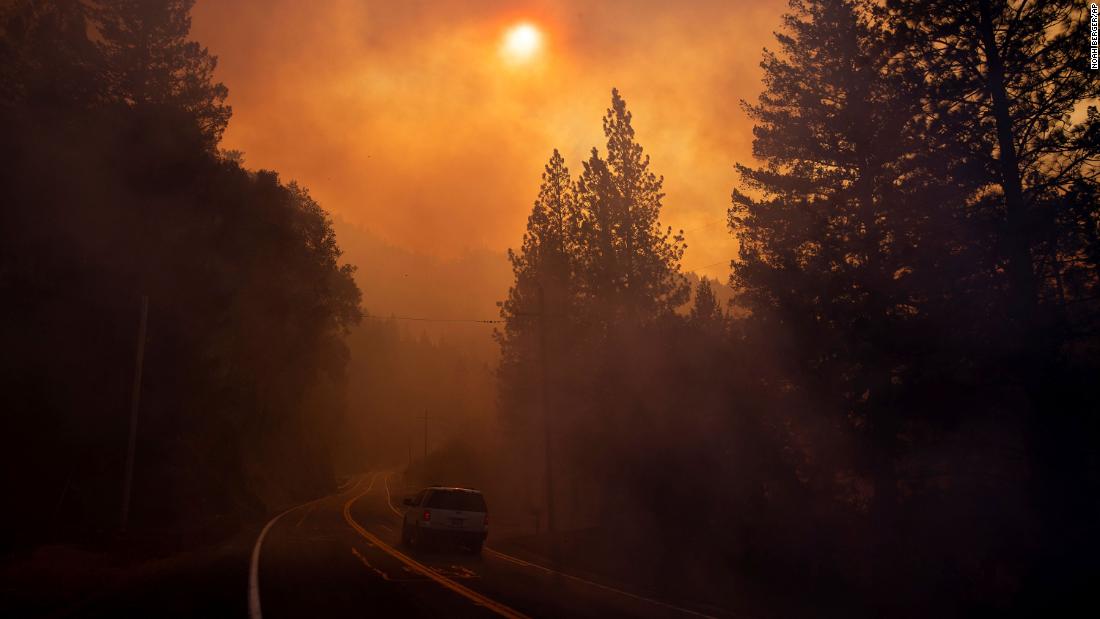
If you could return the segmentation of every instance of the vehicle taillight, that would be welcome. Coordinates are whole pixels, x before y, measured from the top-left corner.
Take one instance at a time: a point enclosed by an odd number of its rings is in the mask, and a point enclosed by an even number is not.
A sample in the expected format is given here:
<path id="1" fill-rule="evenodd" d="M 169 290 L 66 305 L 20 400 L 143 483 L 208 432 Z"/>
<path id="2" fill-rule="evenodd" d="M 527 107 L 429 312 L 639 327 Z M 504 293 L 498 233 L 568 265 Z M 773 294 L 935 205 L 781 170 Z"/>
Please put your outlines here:
<path id="1" fill-rule="evenodd" d="M 423 512 L 422 519 L 424 521 L 430 521 L 431 519 L 431 513 L 428 509 Z"/>

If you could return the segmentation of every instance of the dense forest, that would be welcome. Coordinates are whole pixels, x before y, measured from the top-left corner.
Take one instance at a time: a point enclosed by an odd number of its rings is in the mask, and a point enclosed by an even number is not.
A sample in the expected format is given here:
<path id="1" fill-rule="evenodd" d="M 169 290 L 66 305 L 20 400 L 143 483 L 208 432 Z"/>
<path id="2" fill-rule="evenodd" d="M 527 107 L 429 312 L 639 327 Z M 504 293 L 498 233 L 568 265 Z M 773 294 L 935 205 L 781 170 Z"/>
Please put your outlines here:
<path id="1" fill-rule="evenodd" d="M 212 53 L 190 38 L 192 0 L 0 0 L 0 326 L 5 504 L 0 551 L 6 557 L 49 543 L 105 547 L 145 534 L 168 552 L 258 527 L 283 509 L 333 493 L 341 476 L 392 470 L 394 493 L 431 483 L 477 486 L 490 499 L 494 534 L 509 532 L 560 565 L 605 554 L 619 558 L 617 576 L 661 600 L 715 599 L 749 615 L 884 616 L 1061 615 L 1084 600 L 1098 577 L 1100 324 L 1100 81 L 1087 70 L 1088 6 L 1065 0 L 792 0 L 763 59 L 759 97 L 727 101 L 728 117 L 752 121 L 753 162 L 738 162 L 725 222 L 738 249 L 721 281 L 702 279 L 682 264 L 690 238 L 667 224 L 661 154 L 642 148 L 646 127 L 615 88 L 601 123 L 605 142 L 575 164 L 552 150 L 519 244 L 505 256 L 483 247 L 451 261 L 392 245 L 332 218 L 302 185 L 244 165 L 244 154 L 222 146 L 231 111 Z M 483 306 L 499 287 L 498 317 Z"/>
<path id="2" fill-rule="evenodd" d="M 0 215 L 0 323 L 5 504 L 25 506 L 3 512 L 4 550 L 51 541 L 104 539 L 118 530 L 142 301 L 148 299 L 130 521 L 136 531 L 155 526 L 186 532 L 201 527 L 230 531 L 280 505 L 313 496 L 334 484 L 328 445 L 344 431 L 343 403 L 348 353 L 343 335 L 360 319 L 359 295 L 350 266 L 342 265 L 329 217 L 302 186 L 282 182 L 276 172 L 246 170 L 236 153 L 219 151 L 219 140 L 230 117 L 226 88 L 214 80 L 215 57 L 188 37 L 192 0 L 138 1 L 21 0 L 0 4 L 0 132 L 4 139 L 2 176 L 5 198 Z"/>
<path id="3" fill-rule="evenodd" d="M 740 164 L 727 222 L 741 249 L 731 263 L 733 304 L 720 309 L 708 282 L 687 312 L 676 311 L 687 293 L 680 263 L 685 239 L 659 223 L 663 185 L 635 137 L 633 118 L 616 90 L 603 122 L 607 150 L 593 152 L 574 177 L 556 150 L 548 162 L 521 247 L 510 255 L 516 279 L 502 308 L 501 412 L 518 453 L 548 451 L 550 493 L 563 528 L 602 525 L 624 552 L 657 543 L 673 581 L 735 582 L 739 573 L 780 599 L 794 590 L 818 611 L 922 616 L 1025 608 L 1050 610 L 1079 600 L 1096 576 L 1097 458 L 1096 378 L 1100 375 L 1100 217 L 1097 178 L 1100 150 L 1099 82 L 1086 71 L 1087 12 L 1080 3 L 793 0 L 773 48 L 763 52 L 763 92 L 741 108 L 754 122 L 754 164 Z"/>

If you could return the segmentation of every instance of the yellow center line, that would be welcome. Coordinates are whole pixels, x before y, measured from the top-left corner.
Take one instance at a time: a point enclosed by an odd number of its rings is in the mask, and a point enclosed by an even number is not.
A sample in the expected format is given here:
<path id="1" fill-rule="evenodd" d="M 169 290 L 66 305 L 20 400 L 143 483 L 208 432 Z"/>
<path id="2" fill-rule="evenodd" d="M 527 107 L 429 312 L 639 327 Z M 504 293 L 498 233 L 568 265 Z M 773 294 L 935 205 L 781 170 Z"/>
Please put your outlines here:
<path id="1" fill-rule="evenodd" d="M 248 603 L 250 619 L 262 619 L 262 611 L 259 584 L 259 563 L 263 542 L 268 532 L 283 516 L 303 507 L 309 506 L 311 511 L 316 504 L 328 497 L 322 497 L 288 509 L 272 518 L 264 527 L 258 537 L 251 554 L 249 570 Z M 363 478 L 358 478 L 349 491 L 354 491 L 361 483 Z M 377 472 L 371 478 L 371 482 L 364 494 L 372 488 L 376 479 Z M 296 526 L 300 525 L 306 516 L 303 516 Z"/>
<path id="2" fill-rule="evenodd" d="M 396 579 L 391 577 L 385 572 L 373 566 L 364 555 L 359 552 L 356 548 L 352 547 L 351 550 L 352 554 L 356 556 L 365 567 L 371 570 L 388 582 L 428 582 L 420 578 L 400 578 Z"/>
<path id="3" fill-rule="evenodd" d="M 685 614 L 699 617 L 712 618 L 713 616 L 677 606 L 664 602 L 642 596 L 566 573 L 557 571 L 539 564 L 529 562 L 493 549 L 488 546 L 482 548 L 490 554 L 499 558 L 517 565 L 534 569 L 550 574 L 564 577 L 587 585 L 651 604 L 659 606 Z M 387 505 L 396 515 L 402 516 L 401 512 L 393 507 L 388 483 L 389 473 L 383 478 L 386 491 Z"/>
<path id="4" fill-rule="evenodd" d="M 351 506 L 370 491 L 369 487 L 367 490 L 345 503 L 343 513 L 348 524 L 357 532 L 380 549 L 394 557 L 413 570 L 431 579 L 448 589 L 502 616 L 517 619 L 525 619 L 526 616 L 511 608 L 487 597 L 452 580 L 441 575 L 427 566 L 393 548 L 361 526 L 351 515 Z M 388 481 L 387 475 L 387 504 L 389 504 Z"/>
<path id="5" fill-rule="evenodd" d="M 666 608 L 685 614 L 713 619 L 713 616 L 677 606 L 664 602 L 635 594 L 603 584 L 588 580 L 566 573 L 557 571 L 550 568 L 523 560 L 490 548 L 486 546 L 485 551 L 499 558 L 518 565 L 542 571 L 546 573 L 563 577 L 594 587 L 634 599 Z"/>

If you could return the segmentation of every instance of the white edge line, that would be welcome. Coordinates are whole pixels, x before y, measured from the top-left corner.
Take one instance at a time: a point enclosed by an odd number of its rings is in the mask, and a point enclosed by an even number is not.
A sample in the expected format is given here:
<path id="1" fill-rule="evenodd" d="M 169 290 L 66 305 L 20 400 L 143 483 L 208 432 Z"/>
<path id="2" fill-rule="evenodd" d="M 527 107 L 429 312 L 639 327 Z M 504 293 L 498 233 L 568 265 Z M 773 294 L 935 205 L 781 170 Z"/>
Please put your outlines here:
<path id="1" fill-rule="evenodd" d="M 401 516 L 403 518 L 402 512 L 395 508 L 392 504 L 392 500 L 390 490 L 388 485 L 388 481 L 390 474 L 388 473 L 384 479 L 387 498 L 387 505 L 391 511 L 393 511 L 397 516 Z"/>
<path id="2" fill-rule="evenodd" d="M 296 506 L 277 515 L 270 520 L 263 529 L 258 537 L 252 552 L 251 556 L 249 576 L 249 617 L 252 619 L 262 619 L 262 615 L 259 591 L 259 585 L 258 572 L 260 553 L 263 541 L 270 528 L 284 515 L 301 506 Z"/>
<path id="3" fill-rule="evenodd" d="M 249 574 L 249 619 L 262 619 L 262 614 L 259 590 L 259 561 L 262 544 L 268 532 L 276 522 L 286 514 L 303 507 L 317 502 L 328 497 L 323 497 L 288 509 L 273 517 L 265 526 L 258 537 L 251 554 Z M 355 490 L 361 484 L 363 477 L 361 477 L 350 490 Z M 372 476 L 372 486 L 375 477 Z"/>
<path id="4" fill-rule="evenodd" d="M 369 490 L 351 499 L 344 505 L 344 517 L 348 524 L 363 537 L 380 549 L 403 563 L 407 566 L 477 604 L 502 616 L 513 619 L 524 619 L 525 615 L 485 595 L 471 589 L 445 576 L 436 572 L 427 566 L 390 546 L 368 531 L 354 519 L 351 513 L 351 507 L 358 500 L 367 494 Z"/>
<path id="5" fill-rule="evenodd" d="M 710 618 L 712 616 L 668 603 L 642 596 L 619 589 L 562 572 L 503 553 L 485 545 L 485 550 L 500 558 L 519 565 L 540 570 L 552 574 L 563 576 L 581 583 L 631 598 L 694 616 Z M 388 482 L 389 474 L 384 478 L 387 497 L 387 505 L 397 516 L 402 516 L 402 513 L 393 507 Z"/>

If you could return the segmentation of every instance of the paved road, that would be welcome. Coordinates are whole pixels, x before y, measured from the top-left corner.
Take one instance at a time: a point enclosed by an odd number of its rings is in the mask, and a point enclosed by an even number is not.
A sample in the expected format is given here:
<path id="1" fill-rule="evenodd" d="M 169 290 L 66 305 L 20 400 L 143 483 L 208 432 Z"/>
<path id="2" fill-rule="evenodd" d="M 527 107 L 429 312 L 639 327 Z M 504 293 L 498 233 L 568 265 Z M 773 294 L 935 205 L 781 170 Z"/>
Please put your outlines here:
<path id="1" fill-rule="evenodd" d="M 388 474 L 374 473 L 354 479 L 341 493 L 299 506 L 274 518 L 265 528 L 253 548 L 248 591 L 248 614 L 253 618 L 398 616 L 403 617 L 619 617 L 697 617 L 706 615 L 647 599 L 566 574 L 498 552 L 488 546 L 480 557 L 448 552 L 423 552 L 400 545 L 400 515 L 392 504 L 400 501 L 391 495 Z"/>

